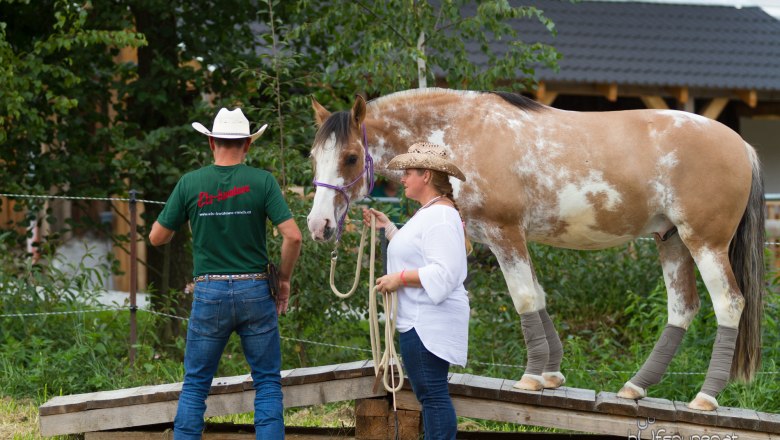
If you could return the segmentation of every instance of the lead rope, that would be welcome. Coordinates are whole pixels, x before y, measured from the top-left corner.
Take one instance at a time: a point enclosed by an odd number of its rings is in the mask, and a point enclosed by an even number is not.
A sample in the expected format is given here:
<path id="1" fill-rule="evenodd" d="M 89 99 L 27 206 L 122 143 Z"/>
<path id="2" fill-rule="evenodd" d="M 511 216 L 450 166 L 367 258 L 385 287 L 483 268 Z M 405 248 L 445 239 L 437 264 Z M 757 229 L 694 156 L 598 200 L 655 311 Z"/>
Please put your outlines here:
<path id="1" fill-rule="evenodd" d="M 394 343 L 394 337 L 396 325 L 395 320 L 397 313 L 398 301 L 396 292 L 390 292 L 382 293 L 382 305 L 385 312 L 385 348 L 380 356 L 381 347 L 375 279 L 376 223 L 375 217 L 371 216 L 371 241 L 369 261 L 369 324 L 371 347 L 375 376 L 379 377 L 381 372 L 383 385 L 387 391 L 392 393 L 394 412 L 396 408 L 396 392 L 402 388 L 404 379 L 403 370 Z M 359 279 L 366 234 L 368 226 L 364 225 L 361 235 L 354 281 L 351 289 L 346 293 L 341 293 L 335 285 L 335 269 L 338 258 L 338 241 L 331 255 L 330 286 L 335 295 L 343 299 L 350 297 L 356 290 Z M 395 384 L 395 375 L 393 370 L 396 370 L 400 380 Z"/>

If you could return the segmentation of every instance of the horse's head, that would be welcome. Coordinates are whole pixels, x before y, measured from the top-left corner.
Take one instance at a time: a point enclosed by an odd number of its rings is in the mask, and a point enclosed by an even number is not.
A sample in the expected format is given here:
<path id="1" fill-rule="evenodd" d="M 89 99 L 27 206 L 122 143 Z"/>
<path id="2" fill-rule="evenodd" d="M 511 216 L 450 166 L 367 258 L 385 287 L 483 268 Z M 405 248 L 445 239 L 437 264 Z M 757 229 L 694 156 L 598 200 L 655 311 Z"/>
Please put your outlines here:
<path id="1" fill-rule="evenodd" d="M 313 99 L 312 103 L 318 128 L 311 152 L 314 171 L 314 183 L 316 187 L 313 205 L 307 219 L 312 238 L 317 241 L 325 241 L 339 237 L 351 201 L 362 198 L 369 193 L 373 185 L 373 162 L 365 144 L 363 124 L 366 113 L 366 101 L 358 95 L 351 111 L 331 113 Z"/>

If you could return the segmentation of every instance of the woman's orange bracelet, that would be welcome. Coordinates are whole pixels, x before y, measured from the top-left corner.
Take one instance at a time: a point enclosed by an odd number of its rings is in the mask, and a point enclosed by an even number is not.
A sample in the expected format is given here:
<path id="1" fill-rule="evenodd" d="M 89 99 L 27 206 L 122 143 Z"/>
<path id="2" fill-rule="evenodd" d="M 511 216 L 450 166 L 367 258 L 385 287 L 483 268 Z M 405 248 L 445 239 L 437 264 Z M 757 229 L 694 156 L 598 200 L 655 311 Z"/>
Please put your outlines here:
<path id="1" fill-rule="evenodd" d="M 404 277 L 404 275 L 405 269 L 401 271 L 400 276 L 401 281 L 404 286 L 407 286 L 407 283 Z"/>

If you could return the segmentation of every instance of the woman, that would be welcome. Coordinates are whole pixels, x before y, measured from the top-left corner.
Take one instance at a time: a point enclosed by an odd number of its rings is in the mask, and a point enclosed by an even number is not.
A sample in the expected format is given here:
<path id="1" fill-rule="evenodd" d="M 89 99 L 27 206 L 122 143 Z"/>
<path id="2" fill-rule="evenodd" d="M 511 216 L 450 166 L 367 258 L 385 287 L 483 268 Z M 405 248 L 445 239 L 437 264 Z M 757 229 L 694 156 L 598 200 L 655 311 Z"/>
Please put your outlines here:
<path id="1" fill-rule="evenodd" d="M 398 291 L 398 309 L 396 324 L 400 334 L 401 355 L 414 392 L 421 404 L 425 439 L 456 439 L 457 420 L 448 389 L 447 375 L 450 364 L 465 366 L 467 356 L 468 336 L 469 301 L 463 283 L 467 275 L 466 254 L 466 240 L 462 221 L 453 198 L 449 175 L 465 181 L 463 173 L 447 159 L 447 154 L 443 147 L 428 143 L 416 143 L 409 148 L 408 153 L 397 156 L 389 162 L 388 168 L 405 170 L 401 179 L 407 197 L 421 203 L 421 207 L 400 230 L 381 211 L 363 209 L 363 220 L 368 225 L 371 215 L 375 216 L 378 227 L 383 227 L 389 242 L 387 253 L 388 274 L 376 280 L 378 291 Z"/>

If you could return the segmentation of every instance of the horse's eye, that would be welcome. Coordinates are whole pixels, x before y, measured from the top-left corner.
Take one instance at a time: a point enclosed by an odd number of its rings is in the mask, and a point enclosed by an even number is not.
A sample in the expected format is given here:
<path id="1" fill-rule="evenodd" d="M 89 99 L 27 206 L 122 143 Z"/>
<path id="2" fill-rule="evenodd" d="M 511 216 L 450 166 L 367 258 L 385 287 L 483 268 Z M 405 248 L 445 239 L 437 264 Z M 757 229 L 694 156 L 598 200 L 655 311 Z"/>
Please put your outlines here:
<path id="1" fill-rule="evenodd" d="M 357 155 L 349 155 L 346 160 L 346 164 L 349 165 L 354 165 L 357 163 L 358 159 Z"/>

